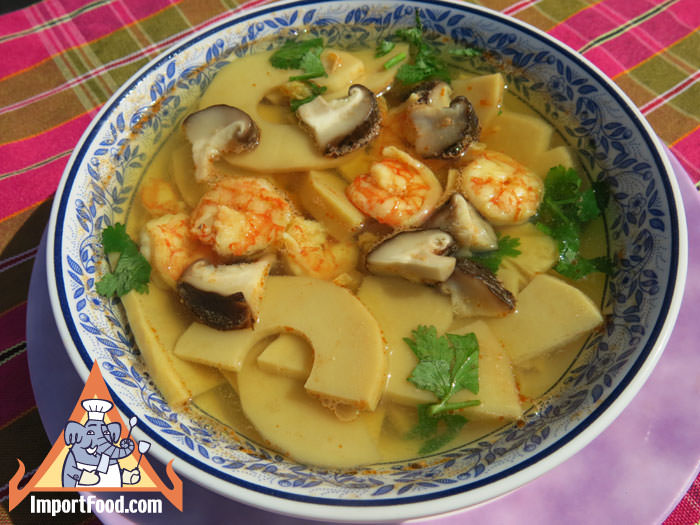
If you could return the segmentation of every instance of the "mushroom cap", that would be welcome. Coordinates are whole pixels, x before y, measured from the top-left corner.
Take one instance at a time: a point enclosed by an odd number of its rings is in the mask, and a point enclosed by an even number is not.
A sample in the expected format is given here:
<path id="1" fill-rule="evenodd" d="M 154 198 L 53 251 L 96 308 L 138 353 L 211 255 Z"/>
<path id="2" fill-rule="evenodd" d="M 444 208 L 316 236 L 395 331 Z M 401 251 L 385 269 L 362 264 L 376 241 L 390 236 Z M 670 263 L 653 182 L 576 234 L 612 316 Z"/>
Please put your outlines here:
<path id="1" fill-rule="evenodd" d="M 183 273 L 177 284 L 177 292 L 180 300 L 200 322 L 218 330 L 232 330 L 252 327 L 257 319 L 265 281 L 273 261 L 272 257 L 268 256 L 252 263 L 243 263 L 228 265 L 214 265 L 204 260 L 198 260 L 188 267 Z"/>
<path id="2" fill-rule="evenodd" d="M 451 98 L 452 90 L 444 81 L 424 86 L 410 96 L 406 108 L 409 126 L 406 130 L 407 138 L 413 143 L 417 153 L 425 158 L 434 158 L 451 159 L 461 157 L 467 149 L 471 143 L 478 140 L 480 133 L 478 117 L 470 101 L 464 95 Z"/>
<path id="3" fill-rule="evenodd" d="M 454 240 L 450 234 L 438 229 L 402 231 L 382 240 L 370 250 L 365 259 L 365 266 L 370 273 L 381 275 L 390 275 L 399 276 L 413 282 L 432 284 L 447 280 L 455 269 L 456 259 L 448 254 L 454 245 Z"/>
<path id="4" fill-rule="evenodd" d="M 461 248 L 466 248 L 474 252 L 494 250 L 498 248 L 498 237 L 492 226 L 483 218 L 472 204 L 460 192 L 455 192 L 435 214 L 430 218 L 429 226 L 442 229 L 452 235 Z"/>
<path id="5" fill-rule="evenodd" d="M 299 107 L 296 113 L 301 125 L 313 138 L 319 148 L 325 156 L 335 158 L 345 155 L 366 145 L 379 134 L 381 116 L 375 95 L 372 91 L 360 84 L 355 84 L 349 87 L 347 97 L 336 99 L 329 101 L 320 96 L 309 102 Z"/>
<path id="6" fill-rule="evenodd" d="M 238 108 L 223 104 L 217 104 L 192 113 L 185 118 L 182 125 L 186 136 L 192 145 L 193 157 L 195 165 L 195 177 L 199 182 L 209 179 L 209 169 L 211 162 L 216 161 L 224 155 L 241 153 L 253 150 L 258 146 L 260 139 L 260 132 L 258 126 L 246 112 Z"/>
<path id="7" fill-rule="evenodd" d="M 516 300 L 512 293 L 508 290 L 504 286 L 490 270 L 467 258 L 459 257 L 457 261 L 455 270 L 448 280 L 440 285 L 440 289 L 451 296 L 454 311 L 456 315 L 476 315 L 499 316 L 512 312 L 516 306 Z"/>

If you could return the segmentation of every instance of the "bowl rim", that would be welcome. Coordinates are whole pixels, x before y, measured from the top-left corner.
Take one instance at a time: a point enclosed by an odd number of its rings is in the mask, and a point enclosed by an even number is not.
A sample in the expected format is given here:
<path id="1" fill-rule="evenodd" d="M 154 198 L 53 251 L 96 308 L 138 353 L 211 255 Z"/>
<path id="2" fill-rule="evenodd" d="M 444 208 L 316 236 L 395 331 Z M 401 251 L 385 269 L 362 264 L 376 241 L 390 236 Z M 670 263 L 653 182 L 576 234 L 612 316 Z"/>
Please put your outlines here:
<path id="1" fill-rule="evenodd" d="M 669 202 L 669 221 L 676 226 L 670 257 L 669 287 L 660 308 L 667 314 L 659 317 L 650 333 L 649 340 L 630 369 L 603 401 L 586 417 L 559 439 L 522 462 L 462 488 L 449 489 L 427 495 L 373 500 L 332 500 L 291 494 L 228 476 L 231 480 L 222 479 L 216 470 L 170 445 L 161 443 L 155 433 L 136 427 L 134 435 L 153 439 L 152 454 L 165 464 L 175 456 L 183 461 L 176 468 L 189 479 L 223 496 L 269 511 L 310 519 L 344 521 L 392 521 L 424 517 L 455 511 L 485 502 L 510 492 L 550 470 L 578 452 L 614 421 L 646 382 L 666 346 L 679 311 L 687 272 L 687 226 L 680 191 L 665 149 L 644 116 L 624 92 L 594 64 L 571 48 L 536 27 L 491 9 L 454 0 L 411 0 L 408 5 L 420 8 L 438 6 L 492 18 L 556 49 L 600 82 L 634 124 L 655 159 Z M 239 9 L 184 37 L 144 65 L 107 100 L 88 126 L 73 150 L 59 182 L 48 225 L 46 267 L 51 307 L 63 345 L 83 382 L 87 379 L 92 362 L 68 313 L 67 296 L 57 287 L 63 267 L 59 226 L 66 214 L 68 192 L 77 177 L 77 169 L 93 139 L 109 115 L 145 75 L 198 42 L 229 27 L 278 10 L 320 4 L 343 4 L 366 5 L 364 0 L 283 0 L 245 9 Z M 134 414 L 108 386 L 120 414 L 127 418 Z M 236 486 L 235 494 L 231 494 L 230 485 Z"/>

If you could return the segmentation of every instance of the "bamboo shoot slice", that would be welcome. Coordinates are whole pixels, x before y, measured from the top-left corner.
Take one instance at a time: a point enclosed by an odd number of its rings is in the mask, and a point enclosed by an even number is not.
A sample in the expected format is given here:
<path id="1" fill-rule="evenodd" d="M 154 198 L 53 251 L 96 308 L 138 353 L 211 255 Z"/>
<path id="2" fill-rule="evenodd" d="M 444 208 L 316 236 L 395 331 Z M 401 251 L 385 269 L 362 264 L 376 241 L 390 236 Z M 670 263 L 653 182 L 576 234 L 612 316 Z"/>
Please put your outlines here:
<path id="1" fill-rule="evenodd" d="M 240 371 L 241 359 L 261 339 L 276 334 L 289 332 L 303 336 L 313 348 L 314 355 L 312 368 L 305 385 L 307 391 L 322 398 L 363 410 L 374 410 L 381 396 L 386 379 L 387 357 L 381 332 L 375 320 L 364 305 L 348 290 L 330 282 L 307 277 L 270 276 L 267 280 L 258 320 L 252 330 L 238 330 L 223 332 L 217 339 L 216 347 L 206 348 L 201 345 L 184 345 L 178 349 L 181 356 L 233 371 Z M 227 355 L 228 350 L 236 355 Z"/>
<path id="2" fill-rule="evenodd" d="M 524 361 L 555 350 L 600 325 L 603 319 L 599 309 L 587 295 L 562 280 L 547 274 L 539 274 L 521 292 L 518 298 L 518 309 L 507 317 L 487 321 L 490 327 L 503 343 L 514 364 L 518 364 Z"/>
<path id="3" fill-rule="evenodd" d="M 411 332 L 419 325 L 434 325 L 440 335 L 451 325 L 453 317 L 450 299 L 446 296 L 427 286 L 408 282 L 400 278 L 370 276 L 365 278 L 357 294 L 358 298 L 362 301 L 377 320 L 382 331 L 390 352 L 389 363 L 389 379 L 387 387 L 387 397 L 398 402 L 413 404 L 431 401 L 434 397 L 431 393 L 418 389 L 411 383 L 406 380 L 417 363 L 416 357 L 403 339 L 411 336 Z"/>
<path id="4" fill-rule="evenodd" d="M 296 335 L 290 334 L 280 334 L 278 338 L 271 342 L 259 356 L 257 362 L 258 366 L 269 373 L 282 375 L 303 381 L 307 378 L 312 368 L 313 362 L 313 350 L 305 339 Z"/>
<path id="5" fill-rule="evenodd" d="M 453 91 L 455 96 L 460 95 L 467 97 L 474 109 L 479 119 L 479 123 L 482 129 L 486 129 L 498 114 L 502 107 L 505 87 L 505 82 L 503 76 L 499 73 L 488 75 L 484 75 L 471 78 L 465 78 L 453 80 L 452 85 Z"/>
<path id="6" fill-rule="evenodd" d="M 215 329 L 201 323 L 194 322 L 190 325 L 178 339 L 173 352 L 181 358 L 196 363 L 203 364 L 221 369 L 235 372 L 240 370 L 244 360 L 249 350 L 258 339 L 257 334 L 248 329 L 224 331 Z"/>
<path id="7" fill-rule="evenodd" d="M 149 284 L 149 294 L 139 294 L 132 291 L 121 298 L 137 345 L 146 364 L 149 374 L 167 402 L 172 406 L 182 406 L 190 399 L 222 383 L 224 377 L 215 369 L 182 359 L 173 352 L 176 342 L 190 322 L 188 314 L 170 292 Z"/>
<path id="8" fill-rule="evenodd" d="M 237 375 L 237 384 L 242 408 L 248 418 L 265 440 L 274 448 L 300 462 L 319 466 L 341 468 L 371 463 L 379 459 L 377 444 L 373 434 L 376 427 L 376 416 L 372 413 L 361 414 L 358 418 L 350 422 L 339 421 L 334 414 L 306 392 L 301 382 L 292 378 L 266 372 L 257 365 L 257 355 L 251 351 L 242 369 Z"/>
<path id="9" fill-rule="evenodd" d="M 540 155 L 549 149 L 553 128 L 541 119 L 534 116 L 512 112 L 504 112 L 493 119 L 489 127 L 483 130 L 481 136 L 481 141 L 486 143 L 489 149 L 506 154 L 530 169 Z"/>
<path id="10" fill-rule="evenodd" d="M 346 182 L 340 177 L 330 172 L 318 171 L 310 171 L 304 178 L 299 194 L 302 202 L 305 207 L 312 216 L 326 227 L 331 235 L 337 239 L 342 240 L 348 239 L 362 227 L 365 217 L 350 201 L 345 194 Z"/>
<path id="11" fill-rule="evenodd" d="M 476 336 L 479 346 L 479 391 L 477 395 L 465 389 L 455 394 L 451 399 L 454 403 L 476 399 L 480 400 L 480 405 L 462 410 L 469 417 L 502 417 L 506 419 L 519 419 L 522 415 L 522 409 L 512 367 L 511 361 L 502 344 L 496 337 L 484 321 L 477 321 L 461 327 L 453 332 L 461 335 L 473 332 Z"/>

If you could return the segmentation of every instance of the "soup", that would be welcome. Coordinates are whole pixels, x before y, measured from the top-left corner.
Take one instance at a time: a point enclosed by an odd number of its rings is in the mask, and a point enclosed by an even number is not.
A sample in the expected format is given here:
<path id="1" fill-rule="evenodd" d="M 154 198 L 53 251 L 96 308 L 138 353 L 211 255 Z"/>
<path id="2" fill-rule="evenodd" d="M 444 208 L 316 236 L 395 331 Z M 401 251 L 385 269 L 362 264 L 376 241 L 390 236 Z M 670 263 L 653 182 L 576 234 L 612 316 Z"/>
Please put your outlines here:
<path id="1" fill-rule="evenodd" d="M 604 279 L 598 264 L 606 249 L 602 222 L 591 212 L 578 240 L 581 255 L 569 252 L 549 219 L 571 204 L 557 204 L 553 180 L 571 186 L 577 159 L 549 124 L 508 91 L 502 73 L 474 75 L 420 44 L 417 34 L 399 34 L 394 42 L 363 50 L 326 49 L 317 40 L 302 36 L 278 49 L 237 59 L 220 70 L 194 110 L 153 159 L 140 184 L 139 199 L 130 212 L 126 228 L 152 267 L 147 294 L 130 292 L 121 299 L 151 377 L 170 406 L 204 413 L 240 434 L 306 464 L 342 468 L 419 457 L 474 440 L 504 425 L 516 424 L 541 396 L 548 395 L 590 334 L 602 325 L 601 301 Z M 427 78 L 416 80 L 422 63 L 433 64 Z M 591 193 L 580 193 L 572 200 L 590 203 Z"/>

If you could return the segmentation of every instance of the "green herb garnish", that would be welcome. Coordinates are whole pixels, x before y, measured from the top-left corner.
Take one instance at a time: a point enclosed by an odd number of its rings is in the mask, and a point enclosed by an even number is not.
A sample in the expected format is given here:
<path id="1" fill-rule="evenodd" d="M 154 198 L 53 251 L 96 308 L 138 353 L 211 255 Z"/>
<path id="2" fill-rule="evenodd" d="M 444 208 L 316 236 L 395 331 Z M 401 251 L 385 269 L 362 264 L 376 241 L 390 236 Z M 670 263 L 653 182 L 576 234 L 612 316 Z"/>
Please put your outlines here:
<path id="1" fill-rule="evenodd" d="M 448 443 L 457 436 L 459 432 L 468 421 L 464 416 L 457 414 L 442 413 L 434 416 L 429 414 L 429 410 L 428 405 L 420 405 L 418 408 L 418 422 L 414 428 L 409 431 L 405 438 L 412 439 L 417 438 L 425 441 L 419 449 L 419 454 L 429 454 L 435 452 Z M 444 429 L 440 434 L 439 430 L 441 425 Z"/>
<path id="2" fill-rule="evenodd" d="M 378 58 L 384 56 L 393 50 L 395 46 L 395 43 L 389 40 L 384 39 L 380 41 L 377 45 L 375 53 L 375 57 Z"/>
<path id="3" fill-rule="evenodd" d="M 584 226 L 602 213 L 598 203 L 603 201 L 594 188 L 581 189 L 582 182 L 576 170 L 559 165 L 550 169 L 545 180 L 544 197 L 534 221 L 539 229 L 557 241 L 559 250 L 559 260 L 554 269 L 563 276 L 573 279 L 578 279 L 594 272 L 611 273 L 613 263 L 606 257 L 587 259 L 580 255 L 580 236 Z"/>
<path id="4" fill-rule="evenodd" d="M 320 86 L 313 82 L 306 81 L 305 84 L 309 87 L 310 91 L 310 95 L 304 98 L 300 99 L 294 99 L 290 101 L 290 107 L 293 112 L 297 111 L 299 107 L 313 100 L 327 90 L 327 86 Z"/>
<path id="5" fill-rule="evenodd" d="M 481 49 L 470 47 L 466 47 L 462 48 L 451 48 L 448 52 L 451 56 L 459 58 L 465 57 L 472 58 L 478 57 L 482 57 L 484 53 Z"/>
<path id="6" fill-rule="evenodd" d="M 388 60 L 383 64 L 383 69 L 387 70 L 396 65 L 405 59 L 406 59 L 406 54 L 402 52 L 396 55 L 390 59 Z"/>
<path id="7" fill-rule="evenodd" d="M 435 46 L 426 40 L 424 36 L 423 26 L 420 17 L 420 10 L 416 9 L 415 15 L 416 23 L 415 27 L 399 30 L 395 33 L 395 37 L 408 43 L 413 63 L 402 65 L 397 72 L 396 79 L 405 84 L 409 85 L 432 79 L 437 79 L 450 82 L 450 75 L 447 66 L 440 57 Z"/>
<path id="8" fill-rule="evenodd" d="M 307 72 L 324 68 L 320 60 L 320 55 L 324 45 L 322 38 L 315 38 L 308 40 L 288 40 L 277 50 L 273 54 L 270 58 L 270 62 L 275 68 L 282 69 L 302 69 Z"/>
<path id="9" fill-rule="evenodd" d="M 513 238 L 507 235 L 502 237 L 499 234 L 498 243 L 498 247 L 494 250 L 482 252 L 474 252 L 470 254 L 468 258 L 486 268 L 495 274 L 497 271 L 504 257 L 517 257 L 521 252 L 517 249 L 521 241 L 517 238 Z"/>
<path id="10" fill-rule="evenodd" d="M 467 420 L 463 415 L 449 413 L 455 410 L 478 405 L 480 401 L 476 400 L 454 403 L 448 402 L 455 393 L 465 389 L 477 394 L 479 390 L 478 373 L 478 357 L 479 347 L 475 334 L 471 333 L 465 335 L 447 334 L 438 337 L 436 328 L 421 325 L 412 331 L 412 338 L 403 339 L 414 353 L 419 361 L 408 378 L 416 387 L 433 393 L 438 399 L 438 403 L 418 406 L 418 423 L 409 433 L 409 437 L 417 437 L 427 440 L 420 449 L 421 454 L 434 452 L 455 437 Z M 438 433 L 441 422 L 445 428 L 442 433 Z"/>
<path id="11" fill-rule="evenodd" d="M 125 225 L 117 223 L 104 229 L 102 233 L 102 243 L 105 254 L 110 253 L 119 253 L 119 258 L 113 272 L 105 275 L 101 280 L 96 283 L 96 289 L 99 294 L 106 297 L 121 296 L 133 289 L 139 293 L 147 293 L 150 278 L 151 266 L 139 251 L 138 247 L 126 232 Z"/>
<path id="12" fill-rule="evenodd" d="M 308 81 L 314 78 L 328 77 L 320 57 L 324 45 L 322 37 L 308 40 L 287 40 L 270 58 L 270 62 L 273 67 L 280 69 L 302 69 L 302 74 L 290 76 L 288 81 L 301 81 L 311 88 L 311 94 L 304 98 L 289 101 L 291 110 L 295 111 L 302 105 L 309 102 L 325 91 L 326 88 Z"/>

